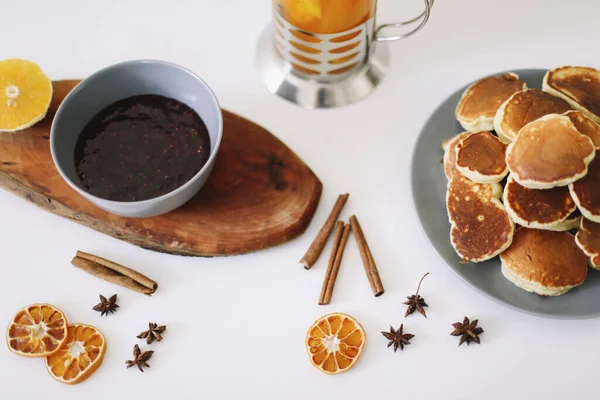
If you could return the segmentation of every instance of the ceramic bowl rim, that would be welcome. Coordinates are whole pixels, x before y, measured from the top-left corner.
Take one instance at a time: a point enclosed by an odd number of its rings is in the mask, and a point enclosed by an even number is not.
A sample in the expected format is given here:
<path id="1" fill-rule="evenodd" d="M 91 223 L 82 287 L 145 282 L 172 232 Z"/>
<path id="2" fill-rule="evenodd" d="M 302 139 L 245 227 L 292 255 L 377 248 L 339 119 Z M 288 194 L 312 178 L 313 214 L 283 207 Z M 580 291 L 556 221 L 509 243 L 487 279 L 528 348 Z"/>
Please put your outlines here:
<path id="1" fill-rule="evenodd" d="M 119 207 L 125 206 L 133 208 L 143 206 L 150 206 L 177 195 L 183 192 L 202 176 L 212 165 L 217 155 L 222 140 L 223 130 L 223 115 L 221 106 L 214 92 L 206 82 L 196 74 L 190 70 L 177 64 L 162 60 L 148 59 L 139 59 L 126 61 L 110 65 L 99 70 L 90 75 L 77 84 L 67 95 L 60 104 L 53 119 L 50 132 L 50 145 L 53 162 L 62 178 L 74 189 L 80 194 L 92 200 L 96 203 L 100 202 L 108 206 Z M 94 81 L 100 76 L 123 67 L 139 64 L 155 64 L 179 70 L 189 75 L 198 81 L 205 90 L 216 107 L 218 111 L 217 116 L 217 124 L 216 141 L 208 159 L 201 169 L 183 185 L 169 192 L 159 196 L 144 200 L 136 201 L 118 201 L 106 199 L 96 196 L 81 188 L 77 184 L 71 180 L 63 170 L 56 154 L 55 149 L 58 132 L 56 126 L 62 115 L 69 106 L 72 99 L 78 95 L 82 88 Z"/>

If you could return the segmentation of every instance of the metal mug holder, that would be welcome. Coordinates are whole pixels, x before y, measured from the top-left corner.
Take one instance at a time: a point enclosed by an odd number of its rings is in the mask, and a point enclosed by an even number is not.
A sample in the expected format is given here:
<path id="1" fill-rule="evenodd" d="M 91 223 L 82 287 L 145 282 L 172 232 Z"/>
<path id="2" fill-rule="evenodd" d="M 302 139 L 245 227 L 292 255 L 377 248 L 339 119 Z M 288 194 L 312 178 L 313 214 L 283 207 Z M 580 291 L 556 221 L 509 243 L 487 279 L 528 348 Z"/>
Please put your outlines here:
<path id="1" fill-rule="evenodd" d="M 375 15 L 361 24 L 343 32 L 328 34 L 316 34 L 299 29 L 284 19 L 274 7 L 272 24 L 262 34 L 258 45 L 257 58 L 257 66 L 262 79 L 270 92 L 306 109 L 337 107 L 353 103 L 369 95 L 381 81 L 387 71 L 389 60 L 388 50 L 383 42 L 405 39 L 423 28 L 429 19 L 434 0 L 424 0 L 425 10 L 418 16 L 408 21 L 377 26 L 375 22 Z M 383 36 L 384 30 L 418 24 L 411 30 L 395 36 Z"/>

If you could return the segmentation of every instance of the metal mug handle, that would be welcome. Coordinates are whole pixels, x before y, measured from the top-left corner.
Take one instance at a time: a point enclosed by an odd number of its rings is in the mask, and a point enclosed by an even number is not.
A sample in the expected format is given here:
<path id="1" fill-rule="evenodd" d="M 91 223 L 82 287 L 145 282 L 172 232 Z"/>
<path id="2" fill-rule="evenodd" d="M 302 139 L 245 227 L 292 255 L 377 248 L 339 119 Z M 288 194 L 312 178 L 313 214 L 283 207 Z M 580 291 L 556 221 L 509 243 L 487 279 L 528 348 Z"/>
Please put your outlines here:
<path id="1" fill-rule="evenodd" d="M 425 6 L 425 10 L 418 16 L 410 20 L 402 22 L 396 23 L 383 24 L 377 27 L 375 31 L 375 41 L 378 42 L 394 41 L 404 39 L 414 34 L 422 28 L 424 27 L 430 17 L 431 9 L 434 3 L 434 0 L 424 0 Z M 414 24 L 419 21 L 420 21 L 419 25 L 412 30 L 403 34 L 394 36 L 387 36 L 381 35 L 381 31 L 388 28 L 396 28 Z"/>

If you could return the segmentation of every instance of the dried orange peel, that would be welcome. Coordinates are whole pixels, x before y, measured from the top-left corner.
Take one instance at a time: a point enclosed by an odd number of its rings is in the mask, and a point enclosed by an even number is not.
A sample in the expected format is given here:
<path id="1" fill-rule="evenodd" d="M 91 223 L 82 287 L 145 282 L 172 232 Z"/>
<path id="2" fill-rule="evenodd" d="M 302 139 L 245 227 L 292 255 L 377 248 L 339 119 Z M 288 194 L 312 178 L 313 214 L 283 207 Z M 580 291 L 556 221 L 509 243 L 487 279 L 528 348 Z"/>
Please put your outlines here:
<path id="1" fill-rule="evenodd" d="M 318 369 L 328 374 L 337 374 L 351 369 L 359 358 L 366 342 L 366 335 L 362 327 L 358 321 L 352 317 L 348 315 L 340 313 L 333 313 L 324 316 L 315 321 L 308 330 L 306 338 L 306 347 L 312 364 Z"/>
<path id="2" fill-rule="evenodd" d="M 49 108 L 52 99 L 53 89 L 51 80 L 46 76 L 38 65 L 30 61 L 19 59 L 7 59 L 0 62 L 0 132 L 13 132 L 28 128 L 44 118 Z"/>
<path id="3" fill-rule="evenodd" d="M 22 309 L 15 315 L 8 326 L 6 336 L 7 344 L 11 352 L 26 357 L 45 357 L 58 351 L 67 339 L 67 321 L 63 312 L 54 306 L 47 304 L 33 304 Z"/>
<path id="4" fill-rule="evenodd" d="M 45 359 L 46 368 L 49 373 L 55 380 L 68 384 L 76 384 L 82 382 L 98 369 L 102 363 L 106 348 L 106 342 L 104 337 L 98 329 L 92 326 L 83 324 L 70 324 L 68 327 L 67 339 L 64 345 L 56 352 Z"/>

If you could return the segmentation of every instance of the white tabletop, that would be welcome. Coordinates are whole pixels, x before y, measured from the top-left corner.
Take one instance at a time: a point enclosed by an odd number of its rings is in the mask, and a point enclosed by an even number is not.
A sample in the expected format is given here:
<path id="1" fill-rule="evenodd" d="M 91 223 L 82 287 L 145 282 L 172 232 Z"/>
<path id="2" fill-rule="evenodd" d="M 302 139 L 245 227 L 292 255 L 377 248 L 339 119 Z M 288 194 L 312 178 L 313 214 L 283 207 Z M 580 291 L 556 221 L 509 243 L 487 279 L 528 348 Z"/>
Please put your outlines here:
<path id="1" fill-rule="evenodd" d="M 409 174 L 412 148 L 422 125 L 434 108 L 458 87 L 478 77 L 501 70 L 574 64 L 600 66 L 598 48 L 600 3 L 589 0 L 552 1 L 548 0 L 437 0 L 427 29 L 409 40 L 390 44 L 392 68 L 381 87 L 365 101 L 345 108 L 326 111 L 304 111 L 266 92 L 254 69 L 255 43 L 270 17 L 270 1 L 217 0 L 26 1 L 0 0 L 0 59 L 18 57 L 34 60 L 54 79 L 84 77 L 105 66 L 128 59 L 153 58 L 175 62 L 195 71 L 212 86 L 223 106 L 269 128 L 305 160 L 325 184 L 319 209 L 306 234 L 287 244 L 255 254 L 226 258 L 186 258 L 151 252 L 104 235 L 39 209 L 6 191 L 0 190 L 1 250 L 0 323 L 7 323 L 19 307 L 36 302 L 49 302 L 61 308 L 71 321 L 96 325 L 105 335 L 109 346 L 102 366 L 91 378 L 74 388 L 55 382 L 48 375 L 41 360 L 19 358 L 0 345 L 0 397 L 81 399 L 142 398 L 241 398 L 344 399 L 391 398 L 454 399 L 563 398 L 575 393 L 590 399 L 596 392 L 600 320 L 565 321 L 537 318 L 507 309 L 477 294 L 454 275 L 435 255 L 420 229 L 412 201 Z M 325 218 L 338 193 L 352 193 L 343 217 L 358 214 L 379 265 L 386 292 L 381 298 L 373 298 L 356 247 L 350 241 L 330 306 L 317 306 L 327 255 L 309 272 L 297 263 Z M 303 342 L 307 327 L 319 316 L 334 311 L 349 313 L 362 323 L 369 337 L 362 357 L 351 372 L 331 377 L 311 367 Z M 70 259 L 79 248 L 136 268 L 157 280 L 161 287 L 151 299 L 88 276 L 70 265 Z M 145 374 L 124 368 L 139 334 L 151 320 L 169 326 L 162 342 L 147 347 L 156 351 Z M 450 336 L 451 324 L 465 316 L 479 318 L 483 328 L 482 345 L 458 346 L 457 338 Z M 390 21 L 420 10 L 420 1 L 380 0 L 379 21 Z M 404 297 L 414 293 L 418 279 L 429 271 L 421 292 L 429 304 L 427 320 L 416 314 L 404 320 Z M 403 352 L 393 353 L 379 332 L 401 323 L 416 336 Z M 91 310 L 100 294 L 119 294 L 120 311 L 105 318 Z"/>

